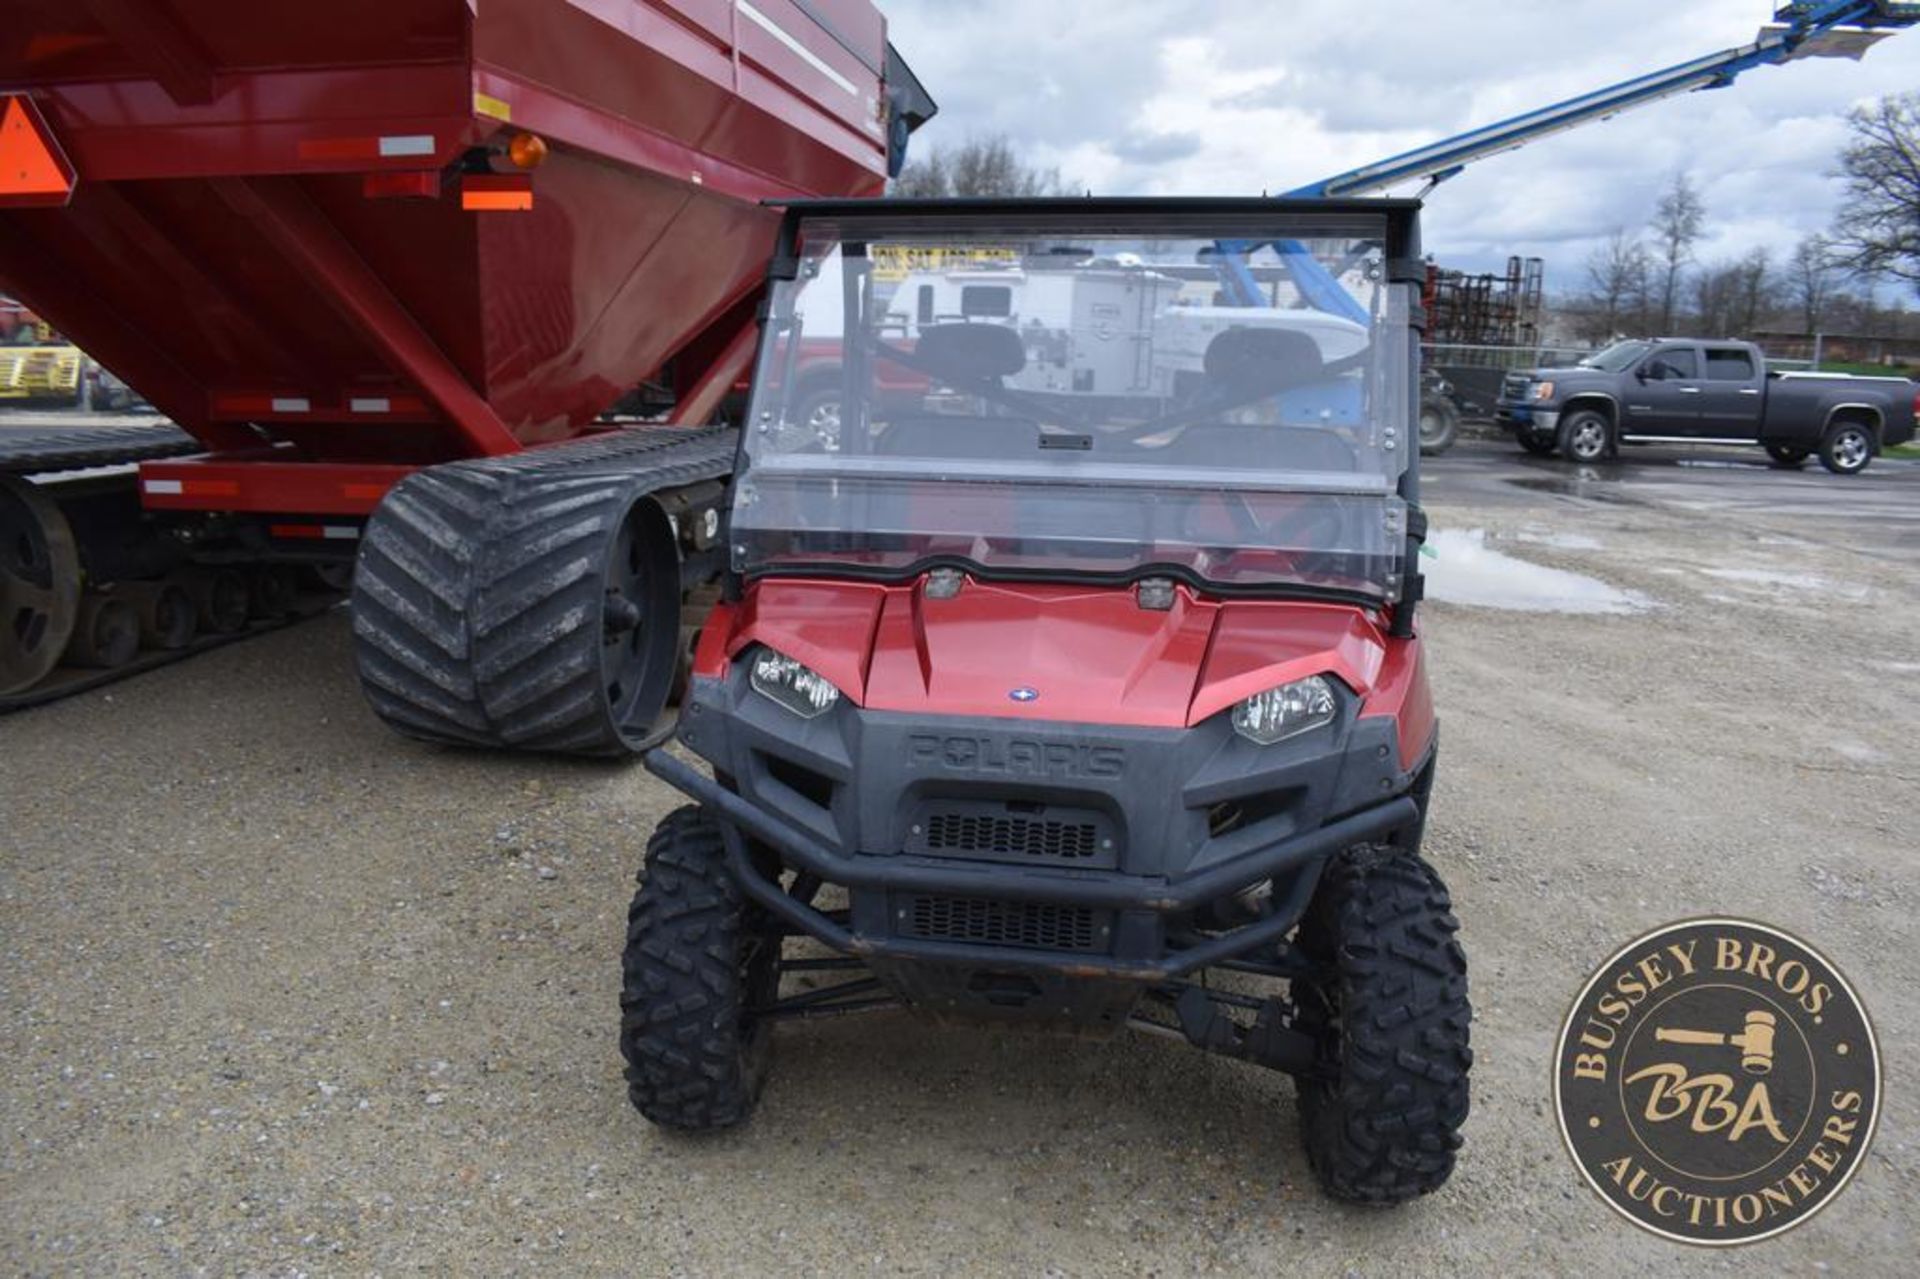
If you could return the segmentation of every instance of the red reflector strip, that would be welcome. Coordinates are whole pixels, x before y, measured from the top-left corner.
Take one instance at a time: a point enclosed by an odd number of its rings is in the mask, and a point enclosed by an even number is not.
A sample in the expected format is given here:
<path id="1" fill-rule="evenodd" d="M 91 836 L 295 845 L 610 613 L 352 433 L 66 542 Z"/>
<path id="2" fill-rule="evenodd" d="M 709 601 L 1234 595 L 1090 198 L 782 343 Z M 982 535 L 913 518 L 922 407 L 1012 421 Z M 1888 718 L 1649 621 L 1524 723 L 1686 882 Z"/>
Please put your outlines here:
<path id="1" fill-rule="evenodd" d="M 437 171 L 403 171 L 399 172 L 370 173 L 363 176 L 363 197 L 369 199 L 402 198 L 436 198 L 440 195 L 441 177 Z"/>
<path id="2" fill-rule="evenodd" d="M 426 403 L 417 397 L 405 396 L 361 396 L 350 398 L 347 402 L 348 411 L 357 415 L 387 415 L 420 414 L 426 411 Z"/>
<path id="3" fill-rule="evenodd" d="M 240 493 L 240 484 L 235 481 L 202 479 L 172 480 L 151 479 L 142 481 L 143 493 L 152 496 L 214 497 L 237 497 Z"/>
<path id="4" fill-rule="evenodd" d="M 515 175 L 470 175 L 463 178 L 461 185 L 462 207 L 468 211 L 527 211 L 535 207 L 531 177 Z"/>
<path id="5" fill-rule="evenodd" d="M 274 415 L 298 415 L 311 413 L 313 406 L 312 399 L 301 396 L 279 396 L 263 394 L 229 394 L 213 396 L 212 411 L 216 417 L 240 417 Z"/>
<path id="6" fill-rule="evenodd" d="M 4 112 L 0 114 L 0 206 L 64 206 L 70 198 L 76 181 L 76 172 L 59 147 L 36 105 L 28 97 L 7 96 Z"/>

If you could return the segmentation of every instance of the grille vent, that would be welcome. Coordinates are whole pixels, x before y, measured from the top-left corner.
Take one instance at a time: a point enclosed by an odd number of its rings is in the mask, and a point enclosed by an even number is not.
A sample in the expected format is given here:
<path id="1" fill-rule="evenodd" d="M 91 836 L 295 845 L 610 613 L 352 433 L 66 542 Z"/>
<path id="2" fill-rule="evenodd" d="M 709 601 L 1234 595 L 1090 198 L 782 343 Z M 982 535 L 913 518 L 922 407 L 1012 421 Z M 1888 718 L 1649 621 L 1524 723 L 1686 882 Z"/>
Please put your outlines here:
<path id="1" fill-rule="evenodd" d="M 933 854 L 1023 857 L 1077 861 L 1094 858 L 1098 852 L 1098 827 L 1093 821 L 1063 820 L 1015 815 L 991 816 L 987 814 L 939 811 L 927 815 L 925 850 Z"/>
<path id="2" fill-rule="evenodd" d="M 923 939 L 1082 952 L 1091 952 L 1108 948 L 1099 931 L 1108 913 L 1087 908 L 1043 903 L 1007 902 L 943 896 L 917 895 L 906 898 L 904 923 L 910 935 Z"/>

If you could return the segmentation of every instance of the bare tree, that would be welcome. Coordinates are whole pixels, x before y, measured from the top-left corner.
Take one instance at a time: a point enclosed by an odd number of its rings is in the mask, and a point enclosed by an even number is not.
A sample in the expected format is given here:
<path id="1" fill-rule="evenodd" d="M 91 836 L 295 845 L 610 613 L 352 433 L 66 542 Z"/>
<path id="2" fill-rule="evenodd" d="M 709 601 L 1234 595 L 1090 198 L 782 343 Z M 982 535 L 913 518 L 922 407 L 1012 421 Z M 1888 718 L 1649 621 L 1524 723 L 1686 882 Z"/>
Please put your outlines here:
<path id="1" fill-rule="evenodd" d="M 1688 174 L 1683 171 L 1676 174 L 1659 201 L 1651 226 L 1654 242 L 1653 250 L 1661 279 L 1660 308 L 1660 329 L 1663 334 L 1672 331 L 1682 273 L 1693 259 L 1694 249 L 1704 233 L 1705 207 L 1699 193 Z"/>
<path id="2" fill-rule="evenodd" d="M 1751 337 L 1773 305 L 1775 290 L 1771 253 L 1763 246 L 1752 250 L 1737 266 L 1737 309 L 1735 315 L 1738 336 Z"/>
<path id="3" fill-rule="evenodd" d="M 1735 325 L 1735 318 L 1740 307 L 1744 276 L 1743 263 L 1723 261 L 1703 265 L 1693 277 L 1693 289 L 1695 314 L 1693 327 L 1703 337 L 1730 336 Z"/>
<path id="4" fill-rule="evenodd" d="M 1024 163 L 1006 135 L 971 138 L 952 148 L 934 147 L 926 156 L 909 162 L 893 185 L 893 195 L 905 197 L 1015 197 L 1061 195 L 1072 193 L 1056 169 L 1041 169 Z"/>
<path id="5" fill-rule="evenodd" d="M 1835 289 L 1838 272 L 1834 264 L 1831 246 L 1826 238 L 1816 233 L 1803 239 L 1796 248 L 1788 266 L 1788 284 L 1800 313 L 1802 326 L 1809 337 L 1823 330 Z"/>
<path id="6" fill-rule="evenodd" d="M 1594 322 L 1591 336 L 1604 340 L 1618 336 L 1630 319 L 1644 323 L 1644 312 L 1637 313 L 1645 296 L 1650 263 L 1646 250 L 1639 238 L 1617 228 L 1607 241 L 1595 249 L 1588 259 L 1589 307 Z"/>
<path id="7" fill-rule="evenodd" d="M 1920 92 L 1886 96 L 1874 104 L 1856 109 L 1849 118 L 1853 136 L 1841 159 L 1847 188 L 1834 230 L 1834 250 L 1843 264 L 1854 274 L 1887 276 L 1920 287 Z"/>

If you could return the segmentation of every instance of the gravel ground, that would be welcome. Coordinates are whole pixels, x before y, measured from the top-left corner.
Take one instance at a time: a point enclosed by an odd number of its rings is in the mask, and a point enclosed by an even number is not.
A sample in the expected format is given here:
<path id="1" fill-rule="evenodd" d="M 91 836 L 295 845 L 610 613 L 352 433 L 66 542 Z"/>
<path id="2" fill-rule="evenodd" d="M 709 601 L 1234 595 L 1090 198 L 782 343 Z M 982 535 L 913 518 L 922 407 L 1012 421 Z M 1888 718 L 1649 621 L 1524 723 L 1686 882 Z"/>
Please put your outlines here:
<path id="1" fill-rule="evenodd" d="M 1090 1044 L 927 1026 L 893 1014 L 781 1028 L 777 1074 L 750 1126 L 712 1141 L 661 1136 L 626 1108 L 615 1045 L 617 951 L 640 844 L 674 797 L 640 771 L 442 752 L 389 738 L 359 703 L 341 613 L 0 722 L 0 1264 L 29 1273 L 505 1273 L 1153 1273 L 1769 1272 L 1910 1273 L 1920 1199 L 1914 1035 L 1920 1013 L 1914 840 L 1920 593 L 1916 515 L 1920 466 L 1890 479 L 1894 518 L 1854 519 L 1845 484 L 1766 472 L 1688 482 L 1514 485 L 1552 475 L 1473 445 L 1435 470 L 1435 522 L 1525 561 L 1599 577 L 1650 607 L 1616 614 L 1555 615 L 1435 603 L 1426 614 L 1446 742 L 1428 854 L 1451 881 L 1474 968 L 1476 1101 L 1459 1172 L 1443 1193 L 1393 1213 L 1349 1211 L 1318 1195 L 1295 1141 L 1292 1090 L 1286 1079 L 1143 1036 Z M 1587 971 L 1633 934 L 1704 911 L 1746 914 L 1802 932 L 1847 970 L 1876 1018 L 1889 1077 L 1874 1151 L 1847 1193 L 1804 1229 L 1731 1255 L 1685 1250 L 1628 1228 L 1576 1179 L 1550 1117 L 1548 1067 L 1556 1025 Z"/>

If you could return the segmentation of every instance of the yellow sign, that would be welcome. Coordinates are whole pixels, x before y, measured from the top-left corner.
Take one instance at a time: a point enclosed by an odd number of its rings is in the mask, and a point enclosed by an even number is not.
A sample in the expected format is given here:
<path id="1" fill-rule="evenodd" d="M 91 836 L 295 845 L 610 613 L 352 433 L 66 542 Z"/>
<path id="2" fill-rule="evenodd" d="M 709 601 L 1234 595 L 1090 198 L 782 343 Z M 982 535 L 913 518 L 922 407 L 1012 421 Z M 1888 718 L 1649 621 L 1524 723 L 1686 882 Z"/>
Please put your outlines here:
<path id="1" fill-rule="evenodd" d="M 1021 256 L 1017 249 L 974 245 L 960 247 L 911 244 L 877 244 L 870 247 L 875 279 L 896 282 L 915 272 L 939 272 L 1000 266 L 1007 267 L 1018 266 Z"/>

